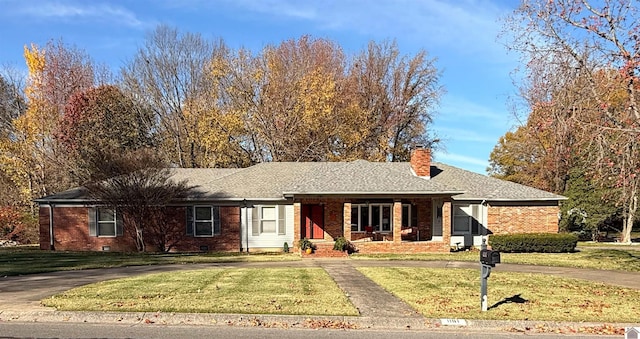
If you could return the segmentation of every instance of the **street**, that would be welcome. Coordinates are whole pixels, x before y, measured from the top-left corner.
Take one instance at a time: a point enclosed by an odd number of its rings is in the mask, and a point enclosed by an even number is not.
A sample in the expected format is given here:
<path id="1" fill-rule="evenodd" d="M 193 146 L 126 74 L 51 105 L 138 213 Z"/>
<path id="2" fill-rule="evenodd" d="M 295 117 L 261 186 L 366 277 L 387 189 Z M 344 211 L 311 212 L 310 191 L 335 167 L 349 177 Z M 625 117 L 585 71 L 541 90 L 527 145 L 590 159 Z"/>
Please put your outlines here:
<path id="1" fill-rule="evenodd" d="M 10 322 L 0 323 L 0 338 L 167 338 L 248 338 L 283 339 L 309 337 L 322 339 L 327 338 L 358 338 L 379 339 L 396 338 L 400 339 L 435 338 L 451 339 L 458 338 L 496 338 L 533 337 L 542 339 L 555 338 L 567 338 L 567 335 L 507 333 L 482 333 L 475 330 L 470 331 L 463 328 L 424 330 L 346 330 L 324 329 L 292 329 L 249 327 L 217 326 L 191 326 L 185 325 L 175 326 L 140 324 L 133 325 L 125 324 L 58 323 Z M 603 339 L 611 336 L 595 335 L 578 336 L 584 338 Z"/>

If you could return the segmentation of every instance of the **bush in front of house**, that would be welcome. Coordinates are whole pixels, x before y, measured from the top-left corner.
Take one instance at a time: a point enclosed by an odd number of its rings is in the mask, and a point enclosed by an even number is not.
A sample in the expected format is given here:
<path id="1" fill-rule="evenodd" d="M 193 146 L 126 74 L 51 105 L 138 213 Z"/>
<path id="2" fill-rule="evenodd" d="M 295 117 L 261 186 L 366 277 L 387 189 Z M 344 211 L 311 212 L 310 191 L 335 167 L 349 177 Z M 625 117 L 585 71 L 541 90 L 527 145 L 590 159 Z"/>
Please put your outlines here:
<path id="1" fill-rule="evenodd" d="M 357 251 L 356 247 L 350 241 L 345 238 L 341 236 L 337 238 L 336 237 L 334 244 L 333 250 L 340 251 L 344 252 L 345 251 L 349 254 L 351 254 Z"/>
<path id="2" fill-rule="evenodd" d="M 489 244 L 493 250 L 502 252 L 519 253 L 558 253 L 571 252 L 575 251 L 578 239 L 577 235 L 565 233 L 561 234 L 549 233 L 533 233 L 529 234 L 517 234 L 491 235 L 489 239 Z"/>
<path id="3" fill-rule="evenodd" d="M 312 242 L 307 238 L 304 238 L 299 241 L 299 246 L 302 251 L 306 251 L 308 249 L 314 249 L 314 246 Z"/>
<path id="4" fill-rule="evenodd" d="M 336 238 L 334 243 L 333 250 L 340 251 L 344 251 L 346 250 L 348 245 L 349 245 L 349 241 L 345 238 L 341 236 Z"/>

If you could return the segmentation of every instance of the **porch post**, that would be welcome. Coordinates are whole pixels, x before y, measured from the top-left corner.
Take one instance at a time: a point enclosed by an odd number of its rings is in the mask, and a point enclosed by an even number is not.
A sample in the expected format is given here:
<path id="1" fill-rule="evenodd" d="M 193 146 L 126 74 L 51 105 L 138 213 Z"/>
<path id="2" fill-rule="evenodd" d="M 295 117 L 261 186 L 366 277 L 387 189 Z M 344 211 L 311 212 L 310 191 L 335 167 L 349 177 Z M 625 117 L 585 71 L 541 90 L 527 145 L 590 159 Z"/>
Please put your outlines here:
<path id="1" fill-rule="evenodd" d="M 401 201 L 394 201 L 393 206 L 393 243 L 401 243 L 402 239 L 402 205 Z"/>
<path id="2" fill-rule="evenodd" d="M 450 248 L 451 240 L 451 232 L 452 224 L 451 220 L 452 212 L 452 206 L 451 201 L 444 201 L 442 209 L 442 233 L 444 245 L 446 248 Z"/>
<path id="3" fill-rule="evenodd" d="M 299 239 L 300 241 L 301 227 L 301 203 L 299 202 L 294 202 L 293 206 L 293 210 L 294 216 L 293 215 L 294 223 L 294 228 L 293 239 L 294 243 L 291 245 L 294 246 L 295 252 L 299 253 L 301 251 L 298 245 Z"/>
<path id="4" fill-rule="evenodd" d="M 345 202 L 343 205 L 343 236 L 346 240 L 351 241 L 351 202 Z"/>

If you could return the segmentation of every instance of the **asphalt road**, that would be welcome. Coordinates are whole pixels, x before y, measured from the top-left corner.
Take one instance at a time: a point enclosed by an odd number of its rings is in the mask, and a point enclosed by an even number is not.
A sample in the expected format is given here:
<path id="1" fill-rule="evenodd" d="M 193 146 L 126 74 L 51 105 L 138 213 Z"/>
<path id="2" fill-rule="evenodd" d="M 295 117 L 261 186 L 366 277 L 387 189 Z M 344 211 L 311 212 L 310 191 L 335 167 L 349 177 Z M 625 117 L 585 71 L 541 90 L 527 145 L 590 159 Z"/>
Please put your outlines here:
<path id="1" fill-rule="evenodd" d="M 454 331 L 435 330 L 431 331 L 401 330 L 392 330 L 378 331 L 374 330 L 292 329 L 241 327 L 217 326 L 182 326 L 142 325 L 71 323 L 13 323 L 0 323 L 0 338 L 166 338 L 184 339 L 201 338 L 251 338 L 280 339 L 307 338 L 322 339 L 329 338 L 333 339 L 348 338 L 386 339 L 390 338 L 401 339 L 441 339 L 467 338 L 482 339 L 493 339 L 531 337 L 542 339 L 553 338 L 587 338 L 591 339 L 620 338 L 620 336 L 604 336 L 600 335 L 586 336 L 575 336 L 544 334 L 500 333 L 484 333 L 476 331 L 465 331 L 461 329 Z"/>

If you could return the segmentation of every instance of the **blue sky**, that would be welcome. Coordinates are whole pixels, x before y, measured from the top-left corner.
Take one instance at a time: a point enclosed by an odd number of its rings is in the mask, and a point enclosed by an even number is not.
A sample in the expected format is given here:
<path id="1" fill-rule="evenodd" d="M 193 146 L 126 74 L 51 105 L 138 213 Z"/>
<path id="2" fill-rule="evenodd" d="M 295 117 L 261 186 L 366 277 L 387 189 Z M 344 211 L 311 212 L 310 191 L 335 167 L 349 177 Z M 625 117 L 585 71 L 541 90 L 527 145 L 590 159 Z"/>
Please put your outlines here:
<path id="1" fill-rule="evenodd" d="M 484 174 L 490 153 L 499 138 L 516 123 L 509 108 L 515 93 L 511 74 L 517 65 L 517 56 L 509 53 L 497 37 L 502 27 L 501 18 L 511 12 L 518 3 L 513 0 L 495 1 L 481 0 L 369 0 L 336 0 L 314 1 L 292 0 L 172 0 L 88 1 L 54 0 L 50 1 L 0 0 L 0 64 L 24 69 L 23 46 L 33 43 L 43 46 L 48 40 L 62 38 L 65 43 L 86 50 L 96 62 L 106 64 L 116 72 L 144 42 L 146 34 L 160 24 L 169 24 L 184 32 L 200 33 L 206 38 L 222 38 L 232 48 L 245 47 L 257 51 L 267 44 L 274 44 L 306 34 L 333 40 L 340 44 L 348 55 L 364 48 L 370 40 L 395 39 L 402 53 L 412 55 L 423 48 L 437 60 L 436 66 L 442 71 L 441 83 L 447 91 L 441 100 L 433 127 L 434 132 L 444 140 L 445 151 L 434 153 L 435 160 Z"/>

